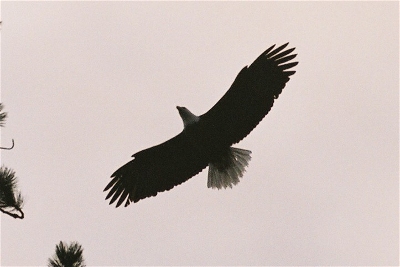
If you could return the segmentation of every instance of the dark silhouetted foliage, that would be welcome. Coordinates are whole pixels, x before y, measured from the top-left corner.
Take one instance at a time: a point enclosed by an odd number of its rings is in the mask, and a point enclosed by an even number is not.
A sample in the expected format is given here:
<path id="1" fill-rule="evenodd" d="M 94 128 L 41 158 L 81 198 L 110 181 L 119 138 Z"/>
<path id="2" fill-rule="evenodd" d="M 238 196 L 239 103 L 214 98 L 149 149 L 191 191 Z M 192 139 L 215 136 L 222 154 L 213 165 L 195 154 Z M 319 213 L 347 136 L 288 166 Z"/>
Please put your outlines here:
<path id="1" fill-rule="evenodd" d="M 84 262 L 83 253 L 83 249 L 81 245 L 76 242 L 72 242 L 69 246 L 68 244 L 61 241 L 60 242 L 56 247 L 55 256 L 54 254 L 53 258 L 49 258 L 48 263 L 48 267 L 82 267 L 86 266 Z"/>
<path id="2" fill-rule="evenodd" d="M 13 217 L 22 219 L 24 218 L 24 214 L 22 210 L 23 204 L 23 199 L 21 193 L 17 189 L 17 179 L 14 171 L 4 166 L 0 168 L 0 210 L 4 213 L 9 215 Z M 19 212 L 21 214 L 16 214 L 15 212 Z"/>
<path id="3" fill-rule="evenodd" d="M 7 113 L 6 112 L 2 112 L 2 111 L 4 107 L 2 103 L 0 103 L 0 126 L 3 127 L 4 125 L 5 120 L 7 116 Z"/>
<path id="4" fill-rule="evenodd" d="M 23 199 L 21 193 L 17 189 L 17 179 L 14 171 L 4 166 L 0 168 L 0 211 L 14 218 L 24 219 L 24 214 L 22 210 L 23 203 Z M 7 118 L 7 113 L 3 111 L 4 106 L 0 102 L 0 127 L 4 126 L 5 119 Z M 6 148 L 0 147 L 0 149 L 12 149 L 14 146 L 14 140 L 11 148 Z"/>

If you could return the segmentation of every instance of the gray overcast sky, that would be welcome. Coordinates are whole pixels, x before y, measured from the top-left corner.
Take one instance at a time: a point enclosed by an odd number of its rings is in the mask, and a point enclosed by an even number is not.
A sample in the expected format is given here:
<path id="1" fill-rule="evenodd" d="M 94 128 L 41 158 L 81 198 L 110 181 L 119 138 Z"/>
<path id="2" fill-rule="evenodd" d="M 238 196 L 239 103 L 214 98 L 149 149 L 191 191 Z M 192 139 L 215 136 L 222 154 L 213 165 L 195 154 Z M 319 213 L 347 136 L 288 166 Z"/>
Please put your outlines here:
<path id="1" fill-rule="evenodd" d="M 1 13 L 3 23 L 1 31 L 1 100 L 10 116 L 2 132 L 2 145 L 7 146 L 14 137 L 17 146 L 11 151 L 2 151 L 2 164 L 14 169 L 19 177 L 20 188 L 26 199 L 25 220 L 16 220 L 1 214 L 1 262 L 2 266 L 45 265 L 60 240 L 81 242 L 88 266 L 146 265 L 397 265 L 399 248 L 398 205 L 399 180 L 398 142 L 399 80 L 399 2 L 135 2 L 2 2 Z M 225 93 L 242 67 L 249 64 L 271 44 L 288 42 L 297 49 L 299 64 L 294 75 L 266 118 L 238 147 L 253 150 L 253 158 L 242 181 L 231 190 L 211 190 L 206 187 L 206 170 L 175 189 L 124 208 L 116 209 L 105 201 L 103 190 L 112 172 L 128 161 L 133 153 L 166 140 L 179 133 L 183 126 L 175 105 L 187 106 L 195 114 L 203 114 Z"/>

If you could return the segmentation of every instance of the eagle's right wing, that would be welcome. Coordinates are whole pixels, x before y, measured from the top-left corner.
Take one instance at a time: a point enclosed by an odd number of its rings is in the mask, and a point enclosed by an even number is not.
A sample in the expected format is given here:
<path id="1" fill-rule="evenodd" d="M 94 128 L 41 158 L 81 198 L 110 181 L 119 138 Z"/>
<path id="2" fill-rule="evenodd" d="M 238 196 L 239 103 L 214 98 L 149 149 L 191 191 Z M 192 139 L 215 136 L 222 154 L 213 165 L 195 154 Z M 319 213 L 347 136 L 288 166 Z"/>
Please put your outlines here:
<path id="1" fill-rule="evenodd" d="M 180 184 L 197 174 L 207 166 L 208 162 L 197 155 L 193 152 L 192 145 L 183 131 L 173 138 L 161 144 L 141 151 L 133 155 L 134 159 L 121 167 L 111 175 L 112 179 L 103 191 L 111 189 L 105 199 L 109 199 L 111 196 L 110 205 L 118 199 L 116 207 L 120 206 L 126 199 L 125 206 L 127 206 L 132 202 L 136 202 L 144 198 L 152 196 L 156 196 L 158 192 L 169 190 L 175 186 Z"/>
<path id="2" fill-rule="evenodd" d="M 220 100 L 207 112 L 200 117 L 199 126 L 212 137 L 214 138 L 215 142 L 229 146 L 240 141 L 252 131 L 270 110 L 290 78 L 288 78 L 296 72 L 290 69 L 299 63 L 290 61 L 295 58 L 297 54 L 292 54 L 294 48 L 284 50 L 288 44 L 285 44 L 277 48 L 270 47 L 263 53 L 249 66 L 244 67 L 237 76 L 230 88 Z"/>

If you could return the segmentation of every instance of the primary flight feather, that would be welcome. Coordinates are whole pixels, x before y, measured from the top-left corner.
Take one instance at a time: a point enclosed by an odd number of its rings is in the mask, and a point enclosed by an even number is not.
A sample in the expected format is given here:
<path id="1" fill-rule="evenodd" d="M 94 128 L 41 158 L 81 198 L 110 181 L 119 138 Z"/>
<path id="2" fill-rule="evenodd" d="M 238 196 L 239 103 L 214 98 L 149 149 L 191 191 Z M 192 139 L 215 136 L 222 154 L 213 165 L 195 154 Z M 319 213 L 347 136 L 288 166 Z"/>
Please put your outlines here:
<path id="1" fill-rule="evenodd" d="M 297 56 L 293 52 L 295 48 L 285 50 L 288 43 L 274 49 L 275 45 L 270 47 L 263 53 L 249 66 L 244 67 L 239 73 L 230 88 L 220 100 L 207 112 L 200 116 L 193 115 L 187 108 L 176 106 L 183 121 L 184 129 L 180 134 L 163 143 L 138 152 L 133 155 L 134 159 L 121 167 L 111 175 L 112 179 L 103 191 L 110 190 L 105 199 L 111 198 L 110 204 L 117 202 L 117 207 L 125 202 L 125 206 L 151 196 L 156 196 L 158 192 L 166 191 L 196 175 L 206 167 L 209 166 L 207 186 L 211 188 L 222 188 L 231 187 L 239 182 L 251 158 L 251 151 L 232 147 L 230 146 L 244 139 L 253 130 L 269 111 L 287 83 L 295 71 L 289 70 L 299 63 L 290 61 Z"/>

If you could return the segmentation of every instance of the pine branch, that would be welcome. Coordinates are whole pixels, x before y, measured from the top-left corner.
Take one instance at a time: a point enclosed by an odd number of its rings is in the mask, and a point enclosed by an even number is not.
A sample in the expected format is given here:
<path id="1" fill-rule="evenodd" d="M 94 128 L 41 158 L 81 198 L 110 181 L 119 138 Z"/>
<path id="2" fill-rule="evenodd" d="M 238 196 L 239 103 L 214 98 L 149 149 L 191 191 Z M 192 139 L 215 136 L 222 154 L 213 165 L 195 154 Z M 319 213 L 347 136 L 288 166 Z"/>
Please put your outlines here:
<path id="1" fill-rule="evenodd" d="M 13 149 L 14 147 L 14 139 L 12 139 L 12 146 L 10 148 L 4 147 L 0 147 L 0 149 L 9 150 Z"/>
<path id="2" fill-rule="evenodd" d="M 55 255 L 51 258 L 48 259 L 48 267 L 65 267 L 69 266 L 74 267 L 85 267 L 85 261 L 83 257 L 83 250 L 82 246 L 78 243 L 76 242 L 72 242 L 69 246 L 68 244 L 61 241 L 60 242 L 56 247 Z"/>
<path id="3" fill-rule="evenodd" d="M 17 219 L 22 219 L 24 218 L 24 214 L 22 210 L 18 208 L 15 209 L 20 212 L 20 215 L 13 213 L 7 211 L 1 208 L 0 207 L 0 211 L 16 219 L 19 218 Z"/>
<path id="4" fill-rule="evenodd" d="M 2 103 L 0 103 L 0 127 L 3 127 L 4 125 L 5 119 L 7 118 L 7 114 L 6 112 L 2 112 L 2 111 L 4 107 Z"/>
<path id="5" fill-rule="evenodd" d="M 23 199 L 21 193 L 17 189 L 17 178 L 14 171 L 4 166 L 0 168 L 0 209 L 2 212 L 15 218 L 24 219 L 24 214 L 22 210 L 23 204 Z M 12 212 L 14 211 L 20 213 L 19 215 Z"/>

